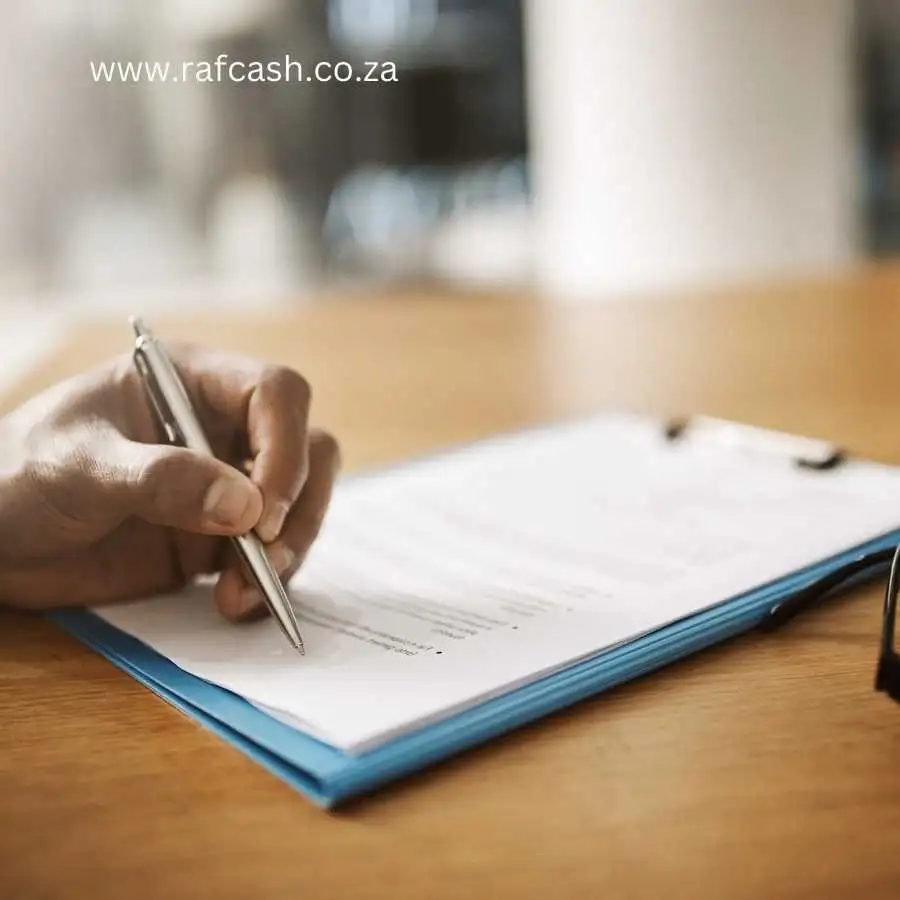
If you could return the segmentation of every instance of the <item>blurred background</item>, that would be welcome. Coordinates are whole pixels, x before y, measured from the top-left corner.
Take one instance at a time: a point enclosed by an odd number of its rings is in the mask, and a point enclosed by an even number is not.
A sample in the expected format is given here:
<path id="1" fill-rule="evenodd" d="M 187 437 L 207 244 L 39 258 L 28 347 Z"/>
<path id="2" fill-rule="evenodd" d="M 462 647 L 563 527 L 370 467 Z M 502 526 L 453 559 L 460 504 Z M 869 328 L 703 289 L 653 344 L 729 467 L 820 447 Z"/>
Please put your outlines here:
<path id="1" fill-rule="evenodd" d="M 220 305 L 241 308 L 323 302 L 343 291 L 439 282 L 460 289 L 539 291 L 560 300 L 601 301 L 830 270 L 864 258 L 900 253 L 900 0 L 644 0 L 565 0 L 16 0 L 4 0 L 0 35 L 0 354 L 7 374 L 38 350 L 67 317 L 93 311 Z M 90 63 L 213 61 L 221 54 L 242 61 L 300 60 L 308 70 L 319 60 L 393 65 L 397 75 L 388 81 L 289 83 L 96 81 Z"/>

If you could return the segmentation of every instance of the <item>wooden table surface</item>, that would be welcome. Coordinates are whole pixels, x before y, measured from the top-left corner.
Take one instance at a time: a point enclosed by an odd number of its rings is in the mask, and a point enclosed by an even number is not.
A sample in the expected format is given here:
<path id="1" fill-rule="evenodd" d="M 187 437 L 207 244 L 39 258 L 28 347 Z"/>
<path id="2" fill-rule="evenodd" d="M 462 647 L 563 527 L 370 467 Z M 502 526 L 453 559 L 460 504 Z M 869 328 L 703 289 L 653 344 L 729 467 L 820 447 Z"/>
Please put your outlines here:
<path id="1" fill-rule="evenodd" d="M 900 896 L 900 710 L 871 689 L 881 606 L 878 588 L 849 595 L 773 636 L 750 635 L 545 720 L 331 814 L 324 813 L 105 662 L 42 621 L 8 613 L 0 616 L 0 895 L 6 898 L 459 898 L 844 898 Z M 667 414 L 699 411 L 833 439 L 861 454 L 900 463 L 900 269 L 878 268 L 828 282 L 677 300 L 569 307 L 513 298 L 418 296 L 337 301 L 288 314 L 234 317 L 212 330 L 210 316 L 158 321 L 158 330 L 288 362 L 313 382 L 315 419 L 341 436 L 347 468 L 357 469 L 509 429 L 616 406 Z M 129 337 L 123 323 L 106 319 L 75 327 L 56 362 L 43 366 L 7 403 L 122 349 Z"/>

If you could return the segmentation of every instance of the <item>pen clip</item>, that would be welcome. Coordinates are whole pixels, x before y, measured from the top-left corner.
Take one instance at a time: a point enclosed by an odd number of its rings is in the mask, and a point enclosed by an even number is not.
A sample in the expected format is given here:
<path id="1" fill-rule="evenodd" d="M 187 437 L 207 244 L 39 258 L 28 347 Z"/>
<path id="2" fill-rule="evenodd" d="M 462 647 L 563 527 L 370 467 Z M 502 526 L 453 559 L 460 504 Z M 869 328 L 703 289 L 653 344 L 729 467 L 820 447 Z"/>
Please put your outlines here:
<path id="1" fill-rule="evenodd" d="M 172 415 L 150 365 L 148 364 L 142 344 L 142 338 L 136 342 L 133 354 L 135 365 L 138 371 L 151 407 L 169 442 L 174 445 L 184 445 L 184 440 Z"/>

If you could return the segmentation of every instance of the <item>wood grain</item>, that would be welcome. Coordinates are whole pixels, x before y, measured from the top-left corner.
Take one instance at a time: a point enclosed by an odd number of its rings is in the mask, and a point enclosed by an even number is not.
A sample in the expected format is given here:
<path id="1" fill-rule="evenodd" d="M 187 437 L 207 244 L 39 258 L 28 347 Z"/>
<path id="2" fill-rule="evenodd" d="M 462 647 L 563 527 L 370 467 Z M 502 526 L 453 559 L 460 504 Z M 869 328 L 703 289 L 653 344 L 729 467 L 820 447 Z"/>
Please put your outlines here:
<path id="1" fill-rule="evenodd" d="M 896 897 L 900 891 L 900 711 L 871 689 L 881 600 L 873 588 L 859 591 L 773 636 L 748 635 L 483 747 L 331 815 L 318 811 L 275 779 L 45 622 L 0 613 L 0 898 L 455 898 L 608 897 L 821 898 Z M 333 301 L 289 314 L 227 318 L 215 328 L 209 316 L 158 321 L 159 331 L 291 363 L 313 382 L 315 419 L 341 436 L 348 468 L 375 466 L 489 434 L 616 406 L 667 414 L 700 411 L 834 439 L 860 454 L 900 463 L 900 268 L 863 270 L 832 281 L 663 301 L 566 308 L 527 298 L 420 295 Z M 123 323 L 106 319 L 77 326 L 56 361 L 45 365 L 5 402 L 8 407 L 44 385 L 122 350 L 128 338 Z"/>

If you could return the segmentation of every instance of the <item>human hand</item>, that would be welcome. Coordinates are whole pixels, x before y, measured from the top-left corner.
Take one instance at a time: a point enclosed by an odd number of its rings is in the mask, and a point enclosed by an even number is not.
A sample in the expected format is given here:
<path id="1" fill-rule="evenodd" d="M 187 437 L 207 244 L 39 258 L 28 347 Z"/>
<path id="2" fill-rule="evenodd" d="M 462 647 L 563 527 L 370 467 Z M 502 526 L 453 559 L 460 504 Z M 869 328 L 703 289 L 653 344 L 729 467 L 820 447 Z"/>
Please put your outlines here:
<path id="1" fill-rule="evenodd" d="M 247 582 L 226 537 L 257 531 L 277 572 L 286 581 L 301 564 L 322 523 L 340 463 L 338 445 L 330 435 L 309 428 L 310 389 L 302 377 L 291 370 L 185 345 L 167 345 L 218 459 L 158 443 L 162 438 L 129 355 L 53 387 L 0 420 L 0 604 L 29 609 L 100 604 L 171 591 L 203 574 L 220 572 L 213 596 L 221 613 L 231 620 L 255 619 L 267 613 L 262 597 Z"/>

